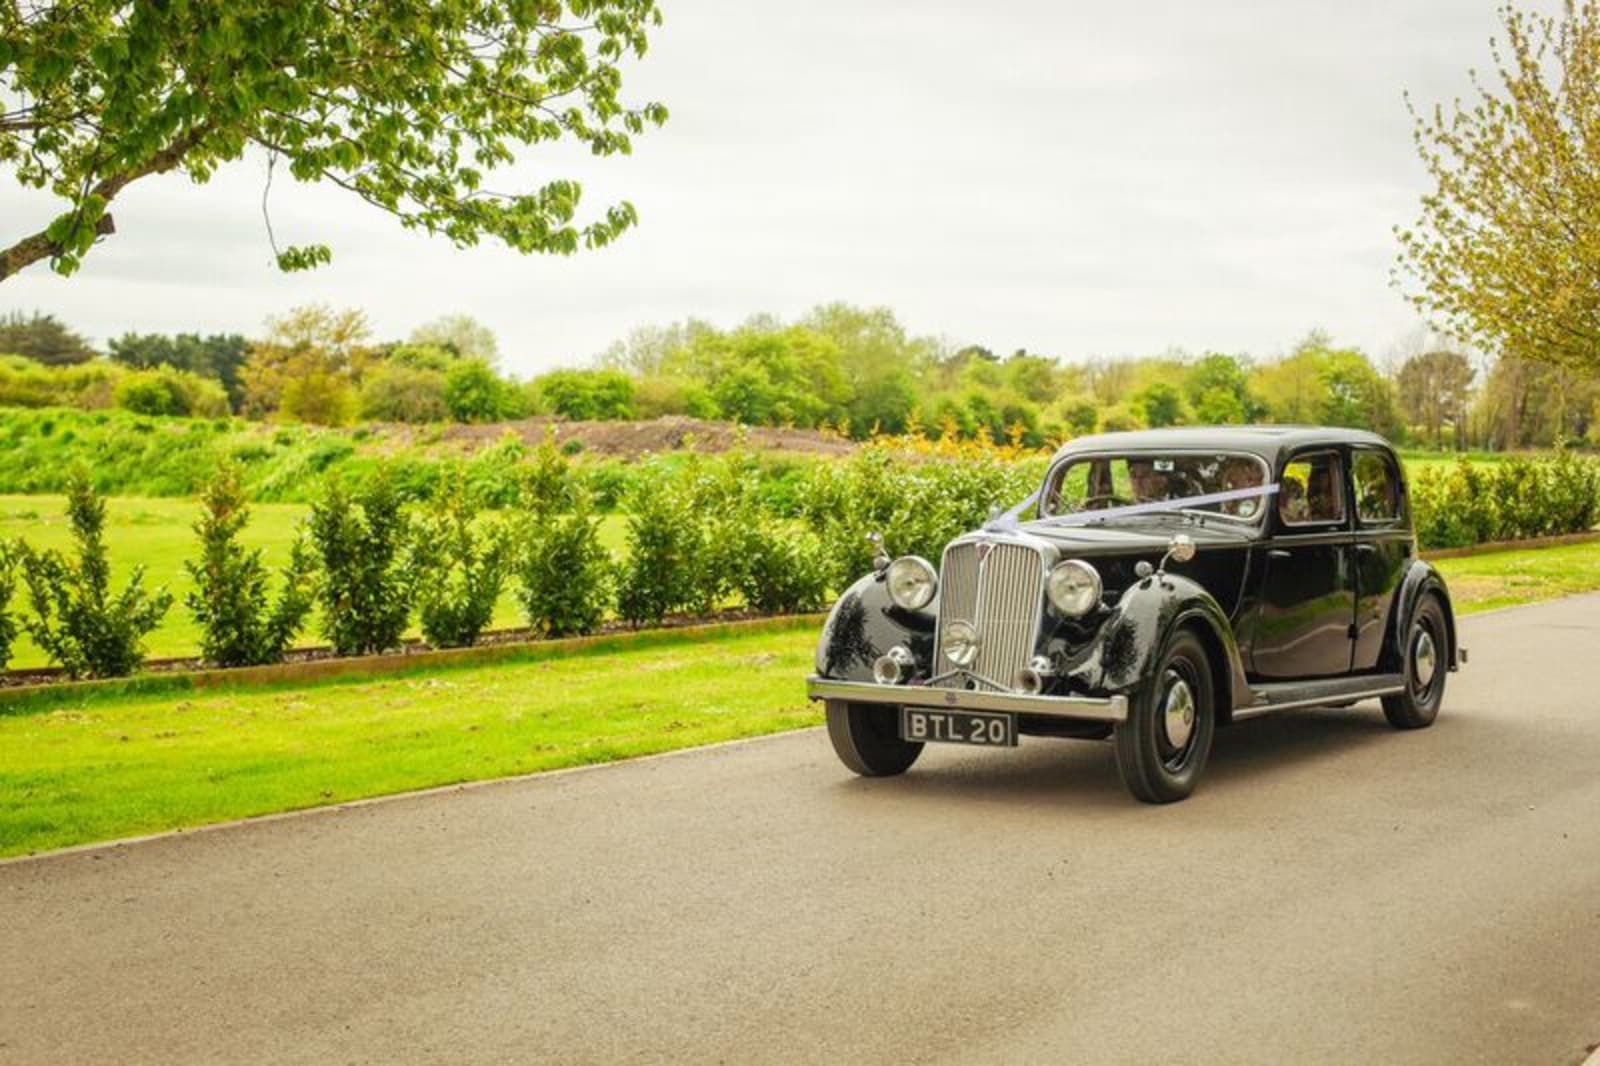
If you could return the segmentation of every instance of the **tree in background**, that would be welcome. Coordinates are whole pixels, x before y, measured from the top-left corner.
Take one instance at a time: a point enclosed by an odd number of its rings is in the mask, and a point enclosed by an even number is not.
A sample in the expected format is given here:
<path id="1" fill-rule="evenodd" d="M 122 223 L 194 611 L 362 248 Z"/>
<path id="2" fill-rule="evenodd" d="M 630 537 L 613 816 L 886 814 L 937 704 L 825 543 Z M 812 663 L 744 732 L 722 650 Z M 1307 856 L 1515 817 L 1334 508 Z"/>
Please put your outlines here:
<path id="1" fill-rule="evenodd" d="M 1241 358 L 1221 353 L 1207 353 L 1192 365 L 1184 380 L 1185 395 L 1198 423 L 1206 425 L 1226 425 L 1252 422 L 1260 416 L 1260 406 L 1251 391 L 1249 383 L 1249 368 Z"/>
<path id="2" fill-rule="evenodd" d="M 173 335 L 157 334 L 139 334 L 129 332 L 109 342 L 108 355 L 112 361 L 134 369 L 173 368 L 217 381 L 225 391 L 232 409 L 238 411 L 244 407 L 245 392 L 241 374 L 250 346 L 249 341 L 241 334 L 216 334 L 207 336 L 191 333 Z"/>
<path id="3" fill-rule="evenodd" d="M 252 345 L 241 375 L 249 412 L 258 416 L 276 413 L 286 419 L 326 425 L 342 425 L 354 411 L 353 381 L 374 357 L 366 315 L 356 309 L 337 311 L 324 305 L 307 305 L 268 320 L 266 337 Z"/>
<path id="4" fill-rule="evenodd" d="M 1187 414 L 1182 394 L 1177 386 L 1167 381 L 1157 381 L 1148 385 L 1135 397 L 1135 401 L 1143 415 L 1145 425 L 1158 428 L 1179 425 L 1187 421 Z"/>
<path id="5" fill-rule="evenodd" d="M 20 355 L 48 366 L 62 366 L 82 363 L 94 358 L 95 353 L 84 338 L 69 329 L 51 315 L 38 312 L 25 316 L 20 312 L 12 312 L 0 318 L 0 354 Z"/>
<path id="6" fill-rule="evenodd" d="M 386 361 L 363 376 L 359 389 L 358 406 L 362 419 L 389 422 L 424 423 L 449 421 L 450 413 L 445 401 L 445 375 L 441 372 Z"/>
<path id="7" fill-rule="evenodd" d="M 1403 363 L 1396 377 L 1399 402 L 1409 424 L 1422 428 L 1435 447 L 1442 446 L 1443 427 L 1447 423 L 1453 427 L 1455 446 L 1463 446 L 1466 427 L 1465 423 L 1475 370 L 1464 353 L 1446 350 L 1435 350 L 1411 356 Z"/>
<path id="8" fill-rule="evenodd" d="M 459 422 L 491 422 L 520 417 L 525 411 L 522 395 L 514 386 L 499 377 L 486 362 L 462 359 L 457 361 L 445 372 L 443 382 L 443 401 L 452 418 Z"/>
<path id="9" fill-rule="evenodd" d="M 498 362 L 499 354 L 497 339 L 491 329 L 465 314 L 454 314 L 440 317 L 413 330 L 409 338 L 409 344 L 445 349 L 462 359 L 479 361 L 492 366 Z"/>
<path id="10" fill-rule="evenodd" d="M 1414 227 L 1396 230 L 1401 247 L 1397 275 L 1412 284 L 1411 299 L 1420 309 L 1443 320 L 1453 333 L 1489 351 L 1595 372 L 1600 369 L 1600 245 L 1594 240 L 1594 205 L 1600 202 L 1600 161 L 1593 134 L 1600 123 L 1600 0 L 1564 0 L 1559 16 L 1536 15 L 1509 5 L 1500 8 L 1505 41 L 1491 45 L 1499 86 L 1490 87 L 1474 76 L 1475 99 L 1419 115 L 1413 108 L 1415 143 L 1436 187 L 1422 199 L 1422 214 Z"/>
<path id="11" fill-rule="evenodd" d="M 283 3 L 279 0 L 199 0 L 184 4 L 137 3 L 132 0 L 79 0 L 73 3 L 0 4 L 0 159 L 25 187 L 47 190 L 61 202 L 61 214 L 0 251 L 0 281 L 44 258 L 61 274 L 71 274 L 99 237 L 115 232 L 109 205 L 128 185 L 150 175 L 178 170 L 200 183 L 253 147 L 267 154 L 269 180 L 279 159 L 296 181 L 332 183 L 401 222 L 466 247 L 490 236 L 521 252 L 564 253 L 608 243 L 636 221 L 635 210 L 625 201 L 579 223 L 580 185 L 560 179 L 514 194 L 491 191 L 494 170 L 515 162 L 518 147 L 569 140 L 600 156 L 628 152 L 632 137 L 667 117 L 661 104 L 627 105 L 620 99 L 623 63 L 646 52 L 647 32 L 661 21 L 655 0 L 466 0 L 368 5 Z M 278 251 L 282 269 L 301 269 L 329 260 L 329 248 L 319 244 Z"/>
<path id="12" fill-rule="evenodd" d="M 536 405 L 539 412 L 554 414 L 576 420 L 624 420 L 634 417 L 635 381 L 625 373 L 612 369 L 554 371 L 537 379 L 535 387 Z"/>

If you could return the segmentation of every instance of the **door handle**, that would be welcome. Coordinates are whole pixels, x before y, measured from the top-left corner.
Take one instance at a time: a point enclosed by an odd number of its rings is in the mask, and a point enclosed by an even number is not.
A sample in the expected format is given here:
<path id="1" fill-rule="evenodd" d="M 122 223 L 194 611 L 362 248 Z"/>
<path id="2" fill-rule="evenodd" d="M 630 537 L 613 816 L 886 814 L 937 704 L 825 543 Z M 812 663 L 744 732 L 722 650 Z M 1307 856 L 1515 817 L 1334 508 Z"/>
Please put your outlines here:
<path id="1" fill-rule="evenodd" d="M 1269 549 L 1267 554 L 1269 559 L 1280 560 L 1286 560 L 1291 558 L 1291 552 L 1283 549 Z"/>
<path id="2" fill-rule="evenodd" d="M 1361 554 L 1376 554 L 1378 550 L 1375 545 L 1367 543 L 1359 543 L 1354 546 L 1356 551 Z"/>

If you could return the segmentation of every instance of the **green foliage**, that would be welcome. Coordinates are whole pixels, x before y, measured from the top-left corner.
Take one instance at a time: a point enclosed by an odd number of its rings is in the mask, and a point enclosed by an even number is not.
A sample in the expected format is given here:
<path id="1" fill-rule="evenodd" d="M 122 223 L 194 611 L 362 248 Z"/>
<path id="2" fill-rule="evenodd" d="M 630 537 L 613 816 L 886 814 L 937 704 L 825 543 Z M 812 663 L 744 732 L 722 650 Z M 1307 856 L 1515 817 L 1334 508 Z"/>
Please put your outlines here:
<path id="1" fill-rule="evenodd" d="M 174 335 L 126 333 L 108 343 L 108 356 L 112 361 L 135 370 L 167 367 L 188 372 L 219 383 L 226 392 L 231 410 L 238 410 L 243 406 L 244 394 L 241 372 L 249 346 L 248 340 L 238 334 L 220 334 L 207 336 L 191 333 Z"/>
<path id="2" fill-rule="evenodd" d="M 549 636 L 578 635 L 594 631 L 603 620 L 609 606 L 614 579 L 612 559 L 599 540 L 599 523 L 593 514 L 590 494 L 576 479 L 561 452 L 556 448 L 552 433 L 538 450 L 524 477 L 519 537 L 521 550 L 517 563 L 518 595 L 531 629 Z"/>
<path id="3" fill-rule="evenodd" d="M 67 366 L 51 367 L 20 356 L 0 356 L 0 407 L 72 407 L 87 410 L 103 409 L 114 405 L 116 386 L 122 375 L 117 367 L 99 361 Z"/>
<path id="4" fill-rule="evenodd" d="M 515 163 L 519 147 L 568 140 L 598 155 L 627 154 L 633 137 L 667 117 L 661 104 L 630 106 L 621 98 L 622 69 L 646 51 L 648 31 L 661 21 L 654 0 L 556 0 L 534 4 L 496 0 L 450 0 L 424 5 L 349 6 L 256 0 L 206 0 L 182 4 L 137 4 L 122 0 L 83 0 L 66 13 L 48 7 L 31 17 L 14 5 L 0 7 L 0 94 L 29 106 L 0 120 L 0 159 L 25 187 L 45 190 L 61 202 L 52 223 L 0 252 L 0 280 L 45 257 L 60 274 L 71 274 L 100 237 L 114 232 L 108 206 L 127 185 L 149 175 L 178 170 L 198 183 L 254 145 L 298 181 L 333 183 L 412 227 L 467 247 L 492 236 L 519 252 L 563 253 L 607 244 L 635 222 L 635 210 L 624 201 L 580 222 L 580 186 L 559 178 L 525 191 L 492 194 L 483 187 L 490 173 Z M 285 270 L 327 261 L 328 247 L 313 243 L 274 251 Z"/>
<path id="5" fill-rule="evenodd" d="M 1144 388 L 1136 397 L 1136 401 L 1143 414 L 1145 424 L 1151 427 L 1167 427 L 1183 424 L 1188 418 L 1182 394 L 1176 386 L 1168 382 L 1154 382 Z"/>
<path id="6" fill-rule="evenodd" d="M 913 462 L 879 446 L 867 446 L 849 460 L 813 466 L 800 490 L 800 512 L 805 521 L 820 534 L 830 558 L 830 585 L 844 587 L 869 569 L 873 552 L 867 534 L 881 532 L 892 555 L 919 554 L 937 563 L 948 540 L 981 524 L 992 506 L 1007 508 L 1021 501 L 1036 489 L 1044 471 L 1040 462 L 1005 463 L 993 458 Z"/>
<path id="7" fill-rule="evenodd" d="M 564 370 L 548 373 L 535 380 L 534 386 L 538 410 L 576 420 L 626 420 L 634 417 L 634 382 L 627 374 L 615 370 Z"/>
<path id="8" fill-rule="evenodd" d="M 1491 47 L 1495 79 L 1473 78 L 1473 96 L 1413 113 L 1415 144 L 1435 186 L 1421 200 L 1421 216 L 1413 227 L 1399 229 L 1399 270 L 1417 307 L 1481 349 L 1595 373 L 1600 367 L 1600 291 L 1591 281 L 1600 274 L 1600 250 L 1592 239 L 1591 205 L 1600 200 L 1600 171 L 1595 168 L 1591 132 L 1600 121 L 1600 97 L 1593 90 L 1600 64 L 1600 1 L 1567 0 L 1554 15 L 1505 4 L 1499 11 L 1504 36 Z"/>
<path id="9" fill-rule="evenodd" d="M 52 315 L 37 312 L 26 316 L 19 312 L 12 312 L 0 318 L 0 353 L 21 356 L 47 366 L 65 366 L 83 363 L 93 358 L 95 353 L 84 338 L 69 329 Z M 4 162 L 6 137 L 4 121 L 0 119 L 0 162 Z M 4 16 L 0 14 L 0 33 L 6 30 Z M 0 268 L 0 280 L 6 272 Z"/>
<path id="10" fill-rule="evenodd" d="M 451 413 L 445 402 L 445 376 L 439 371 L 390 362 L 368 372 L 362 379 L 359 396 L 359 407 L 362 418 L 369 420 L 412 423 L 428 423 L 448 420 Z"/>
<path id="11" fill-rule="evenodd" d="M 201 546 L 201 558 L 184 563 L 194 585 L 185 598 L 190 612 L 202 630 L 202 657 L 217 666 L 242 666 L 279 662 L 304 625 L 312 606 L 312 558 L 303 535 L 296 538 L 280 580 L 280 591 L 274 603 L 268 589 L 268 577 L 260 549 L 246 549 L 238 540 L 249 519 L 238 467 L 232 463 L 221 465 L 201 496 L 202 516 L 193 526 Z"/>
<path id="12" fill-rule="evenodd" d="M 459 647 L 473 644 L 492 619 L 495 607 L 511 567 L 513 555 L 510 529 L 501 521 L 482 521 L 459 471 L 446 488 L 435 496 L 431 509 L 419 525 L 413 558 L 417 573 L 417 601 L 420 625 L 428 642 L 436 647 Z"/>
<path id="13" fill-rule="evenodd" d="M 4 670 L 11 660 L 13 648 L 18 631 L 18 624 L 12 609 L 12 605 L 17 583 L 18 570 L 24 550 L 20 543 L 0 543 L 0 670 Z"/>
<path id="14" fill-rule="evenodd" d="M 1563 451 L 1552 457 L 1532 459 L 1517 457 L 1488 465 L 1461 460 L 1450 466 L 1427 466 L 1411 479 L 1410 491 L 1417 536 L 1424 546 L 1439 548 L 1587 531 L 1600 523 L 1600 461 Z"/>
<path id="15" fill-rule="evenodd" d="M 518 417 L 525 412 L 521 395 L 515 388 L 499 377 L 487 363 L 474 360 L 458 360 L 445 373 L 443 385 L 443 399 L 450 416 L 460 422 L 492 422 Z"/>
<path id="16" fill-rule="evenodd" d="M 127 676 L 143 662 L 142 638 L 157 626 L 172 602 L 164 588 L 148 594 L 143 587 L 143 566 L 135 566 L 122 592 L 113 597 L 110 591 L 110 565 L 103 538 L 105 501 L 96 494 L 86 472 L 79 470 L 68 486 L 68 513 L 76 546 L 75 558 L 70 560 L 57 551 L 23 549 L 21 563 L 33 613 L 23 625 L 34 642 L 73 678 Z"/>
<path id="17" fill-rule="evenodd" d="M 126 372 L 116 384 L 114 393 L 117 406 L 137 414 L 175 416 L 216 417 L 228 415 L 230 409 L 228 399 L 221 385 L 190 372 L 163 365 L 151 369 Z"/>
<path id="18" fill-rule="evenodd" d="M 693 493 L 678 479 L 665 475 L 658 463 L 647 464 L 624 502 L 627 518 L 626 561 L 620 569 L 617 605 L 621 617 L 633 625 L 656 624 L 668 615 L 704 599 L 700 580 L 706 541 Z"/>
<path id="19" fill-rule="evenodd" d="M 390 469 L 382 468 L 358 491 L 353 491 L 335 478 L 326 486 L 323 496 L 312 505 L 309 527 L 322 575 L 319 592 L 324 632 L 338 654 L 351 655 L 381 652 L 398 646 L 409 618 L 418 574 L 408 554 L 415 540 Z"/>
<path id="20" fill-rule="evenodd" d="M 738 590 L 747 604 L 759 612 L 786 613 L 816 610 L 824 605 L 831 582 L 832 565 L 821 539 L 813 533 L 764 516 L 752 528 L 746 541 L 747 551 L 739 575 Z"/>

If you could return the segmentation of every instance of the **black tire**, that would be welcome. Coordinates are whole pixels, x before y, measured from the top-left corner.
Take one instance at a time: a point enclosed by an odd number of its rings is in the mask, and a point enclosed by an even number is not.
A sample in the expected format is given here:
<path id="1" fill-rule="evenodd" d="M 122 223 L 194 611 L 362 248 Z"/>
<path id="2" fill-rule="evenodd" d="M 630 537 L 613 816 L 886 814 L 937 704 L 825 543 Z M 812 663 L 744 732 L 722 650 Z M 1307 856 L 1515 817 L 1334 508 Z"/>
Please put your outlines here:
<path id="1" fill-rule="evenodd" d="M 830 699 L 826 703 L 826 715 L 829 737 L 840 760 L 856 774 L 869 777 L 893 776 L 903 773 L 914 763 L 923 750 L 924 743 L 902 740 L 898 734 L 898 707 L 855 703 Z"/>
<path id="2" fill-rule="evenodd" d="M 1114 740 L 1118 770 L 1125 786 L 1137 799 L 1149 803 L 1167 803 L 1181 800 L 1192 794 L 1209 757 L 1216 725 L 1213 683 L 1208 659 L 1200 639 L 1190 630 L 1180 629 L 1169 638 L 1150 680 L 1130 697 L 1129 718 L 1115 727 Z M 1189 710 L 1187 735 L 1174 740 L 1174 732 L 1181 732 L 1185 704 Z M 1173 713 L 1172 729 L 1168 726 L 1169 708 Z M 1187 697 L 1178 692 L 1180 683 Z"/>
<path id="3" fill-rule="evenodd" d="M 1436 595 L 1426 594 L 1413 610 L 1402 649 L 1406 690 L 1402 693 L 1382 698 L 1384 717 L 1397 729 L 1421 729 L 1433 724 L 1441 707 L 1452 649 L 1443 606 Z"/>

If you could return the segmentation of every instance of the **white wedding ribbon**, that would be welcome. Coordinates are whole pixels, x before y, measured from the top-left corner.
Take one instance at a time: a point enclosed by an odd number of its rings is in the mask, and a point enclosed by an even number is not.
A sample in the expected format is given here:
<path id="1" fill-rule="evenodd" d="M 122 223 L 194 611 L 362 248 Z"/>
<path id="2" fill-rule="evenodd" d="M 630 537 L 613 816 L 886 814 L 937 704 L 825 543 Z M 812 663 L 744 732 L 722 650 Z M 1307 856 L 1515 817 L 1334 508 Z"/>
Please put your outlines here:
<path id="1" fill-rule="evenodd" d="M 1038 520 L 1033 525 L 1051 527 L 1070 527 L 1102 522 L 1108 519 L 1191 508 L 1277 494 L 1281 490 L 1278 482 L 1267 485 L 1180 498 L 1119 506 L 1100 510 L 1078 512 Z M 1037 491 L 1003 514 L 988 521 L 983 528 L 987 531 L 1012 531 L 1019 528 L 1018 517 L 1037 501 L 1039 495 Z"/>

